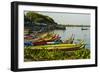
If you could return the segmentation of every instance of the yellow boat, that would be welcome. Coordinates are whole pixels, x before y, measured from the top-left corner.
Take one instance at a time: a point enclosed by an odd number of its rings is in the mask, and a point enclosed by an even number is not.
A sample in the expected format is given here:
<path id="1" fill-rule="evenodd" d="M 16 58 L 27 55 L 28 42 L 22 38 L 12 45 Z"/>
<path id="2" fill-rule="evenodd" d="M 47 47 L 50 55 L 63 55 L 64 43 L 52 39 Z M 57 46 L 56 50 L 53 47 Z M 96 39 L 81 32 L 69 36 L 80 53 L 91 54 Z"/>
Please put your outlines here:
<path id="1" fill-rule="evenodd" d="M 52 45 L 54 44 L 50 45 L 42 45 L 36 46 L 32 46 L 31 49 L 35 50 L 38 49 L 42 49 L 40 50 L 45 49 L 52 50 L 56 49 L 54 50 L 77 50 L 83 48 L 85 45 L 82 43 L 78 43 L 80 44 L 56 44 Z"/>
<path id="2" fill-rule="evenodd" d="M 35 39 L 33 39 L 34 42 L 42 42 L 43 41 L 43 42 L 47 42 L 48 41 L 49 42 L 49 41 L 53 41 L 59 38 L 59 37 L 58 35 L 50 35 L 50 33 L 49 34 L 44 34 L 43 36 L 37 39 L 36 40 Z M 49 35 L 49 36 L 48 36 Z M 35 40 L 35 41 L 34 40 Z"/>

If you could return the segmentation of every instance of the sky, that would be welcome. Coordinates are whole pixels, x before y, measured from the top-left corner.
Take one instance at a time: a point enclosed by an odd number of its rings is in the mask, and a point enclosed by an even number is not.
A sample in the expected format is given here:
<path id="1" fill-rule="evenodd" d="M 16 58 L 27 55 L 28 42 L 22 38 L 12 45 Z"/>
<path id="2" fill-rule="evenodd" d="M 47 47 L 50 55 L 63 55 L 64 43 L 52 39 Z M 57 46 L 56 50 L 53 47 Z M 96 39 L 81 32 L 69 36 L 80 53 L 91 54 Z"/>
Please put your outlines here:
<path id="1" fill-rule="evenodd" d="M 51 17 L 53 20 L 54 18 L 54 20 L 56 23 L 66 25 L 67 24 L 80 25 L 90 25 L 90 16 L 92 15 L 88 14 L 80 13 L 82 14 L 78 13 L 72 13 L 58 12 L 48 12 L 40 11 L 42 12 L 37 12 L 37 13 Z"/>

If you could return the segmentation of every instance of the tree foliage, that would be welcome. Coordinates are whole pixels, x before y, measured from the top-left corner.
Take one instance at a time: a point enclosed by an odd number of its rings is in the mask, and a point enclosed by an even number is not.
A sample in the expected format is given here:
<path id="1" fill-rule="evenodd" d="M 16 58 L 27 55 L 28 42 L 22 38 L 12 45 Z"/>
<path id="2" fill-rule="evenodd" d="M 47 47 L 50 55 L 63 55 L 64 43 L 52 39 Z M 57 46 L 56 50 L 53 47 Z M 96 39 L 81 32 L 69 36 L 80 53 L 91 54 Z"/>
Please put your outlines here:
<path id="1" fill-rule="evenodd" d="M 40 23 L 51 24 L 56 24 L 53 19 L 48 16 L 43 15 L 32 11 L 27 12 L 24 16 L 24 21 L 26 22 L 27 21 L 36 23 Z"/>

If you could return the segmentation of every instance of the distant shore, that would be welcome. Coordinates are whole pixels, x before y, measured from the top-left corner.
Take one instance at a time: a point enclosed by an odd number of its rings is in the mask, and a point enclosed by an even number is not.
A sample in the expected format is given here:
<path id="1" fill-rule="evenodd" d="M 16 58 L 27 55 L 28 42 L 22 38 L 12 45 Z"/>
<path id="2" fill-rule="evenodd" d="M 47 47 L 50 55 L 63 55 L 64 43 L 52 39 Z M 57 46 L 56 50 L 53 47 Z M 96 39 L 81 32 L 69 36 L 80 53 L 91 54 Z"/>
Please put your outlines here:
<path id="1" fill-rule="evenodd" d="M 57 26 L 61 27 L 59 26 L 63 27 L 61 26 L 66 27 L 90 27 L 90 25 L 79 25 L 67 24 L 58 24 Z"/>

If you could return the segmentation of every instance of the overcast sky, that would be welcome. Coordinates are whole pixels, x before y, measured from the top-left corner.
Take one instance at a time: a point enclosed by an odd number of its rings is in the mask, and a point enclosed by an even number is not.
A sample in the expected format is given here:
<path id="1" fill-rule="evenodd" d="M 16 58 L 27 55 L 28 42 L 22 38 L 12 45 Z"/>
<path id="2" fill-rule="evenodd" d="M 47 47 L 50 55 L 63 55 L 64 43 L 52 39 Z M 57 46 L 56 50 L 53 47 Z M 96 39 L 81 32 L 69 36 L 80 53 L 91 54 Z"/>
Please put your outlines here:
<path id="1" fill-rule="evenodd" d="M 58 23 L 59 24 L 71 24 L 76 25 L 74 24 L 79 25 L 90 25 L 90 14 L 86 14 L 74 13 L 68 13 L 54 12 L 37 12 L 37 13 L 45 15 L 50 17 L 54 19 L 54 21 Z"/>

